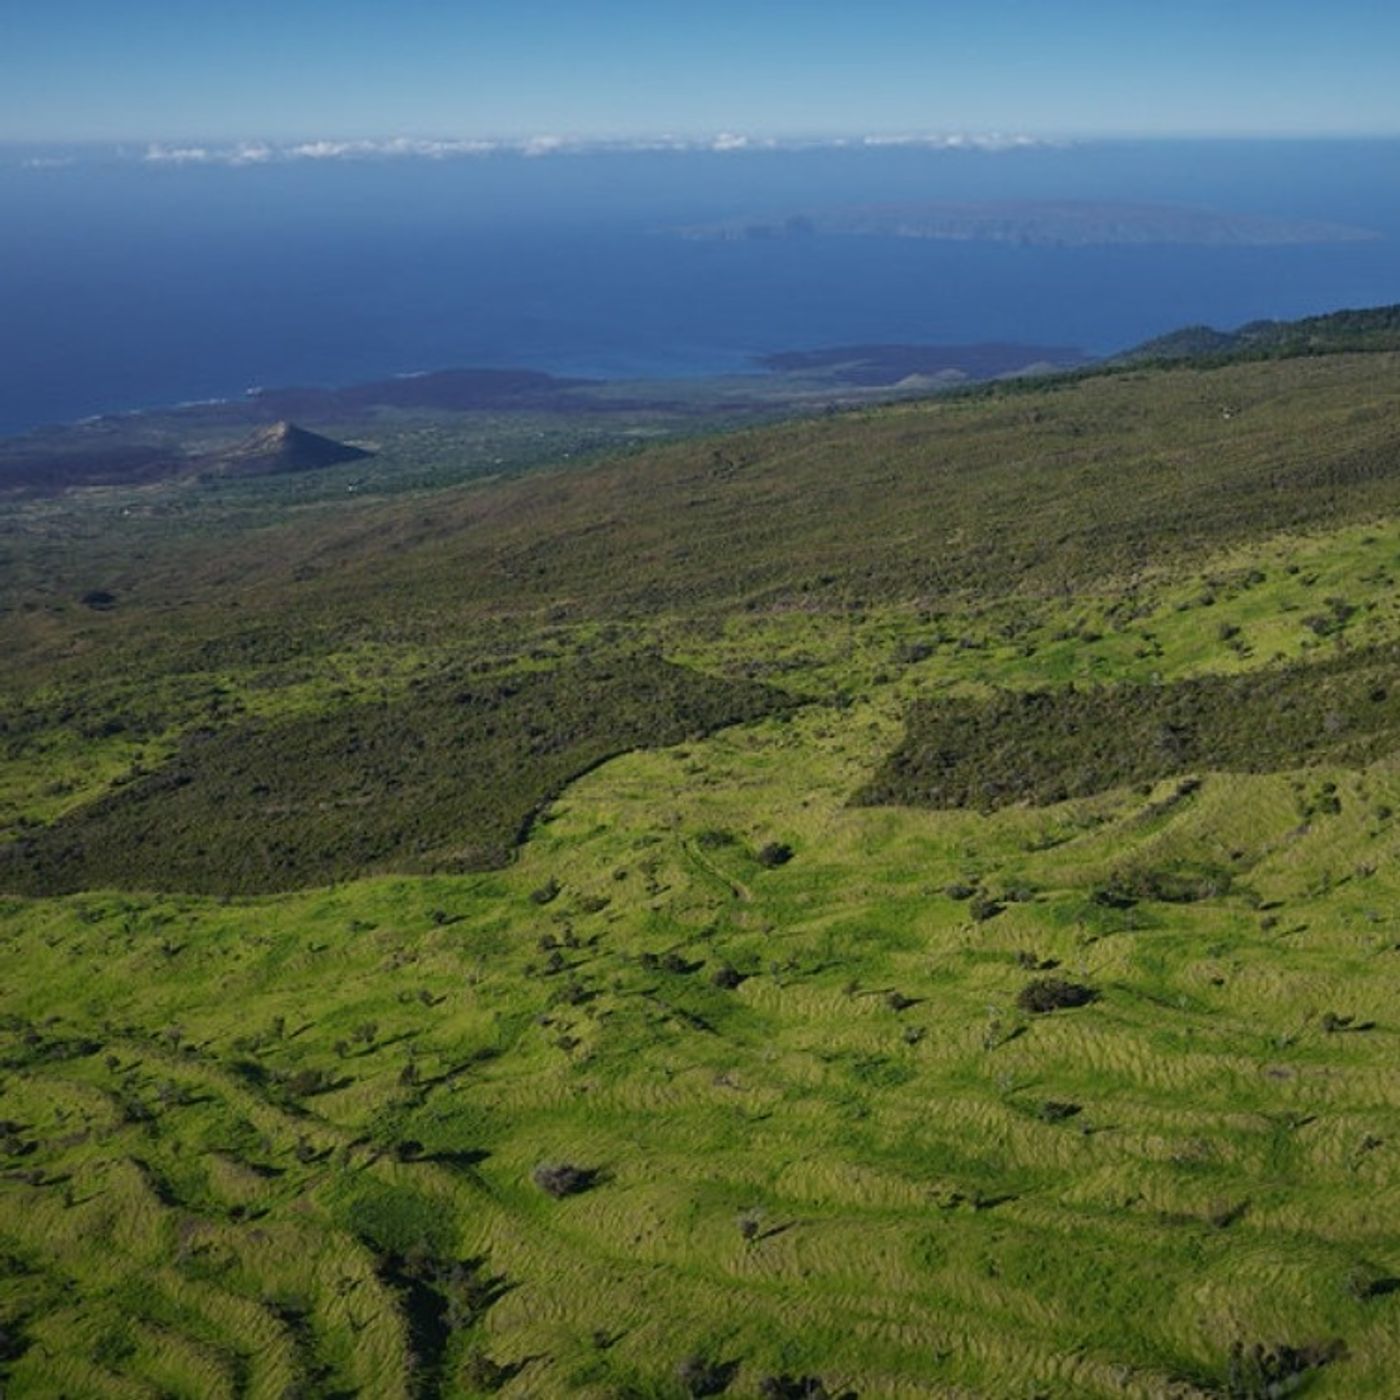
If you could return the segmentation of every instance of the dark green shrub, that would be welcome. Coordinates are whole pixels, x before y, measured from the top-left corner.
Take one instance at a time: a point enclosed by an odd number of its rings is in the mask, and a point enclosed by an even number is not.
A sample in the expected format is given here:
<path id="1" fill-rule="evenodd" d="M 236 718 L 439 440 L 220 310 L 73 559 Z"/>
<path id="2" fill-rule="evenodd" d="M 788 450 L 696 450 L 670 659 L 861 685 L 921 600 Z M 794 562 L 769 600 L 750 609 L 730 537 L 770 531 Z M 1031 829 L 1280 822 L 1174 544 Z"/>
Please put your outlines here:
<path id="1" fill-rule="evenodd" d="M 326 1092 L 334 1086 L 331 1078 L 325 1071 L 315 1068 L 304 1068 L 291 1073 L 284 1082 L 287 1090 L 292 1096 L 299 1098 L 307 1097 Z"/>
<path id="2" fill-rule="evenodd" d="M 704 1397 L 718 1395 L 726 1391 L 738 1369 L 737 1363 L 715 1363 L 702 1355 L 696 1354 L 686 1358 L 676 1367 L 676 1377 L 687 1396 Z"/>
<path id="3" fill-rule="evenodd" d="M 1286 1344 L 1265 1345 L 1257 1343 L 1249 1347 L 1237 1342 L 1231 1348 L 1225 1394 L 1229 1400 L 1275 1400 L 1298 1389 L 1307 1372 L 1324 1367 L 1347 1356 L 1347 1348 L 1340 1339 L 1296 1347 Z"/>
<path id="4" fill-rule="evenodd" d="M 60 893 L 99 884 L 220 894 L 277 891 L 386 871 L 458 873 L 502 867 L 547 804 L 567 783 L 609 757 L 638 748 L 662 746 L 791 706 L 790 698 L 757 683 L 714 678 L 647 656 L 581 663 L 485 682 L 450 671 L 392 700 L 347 701 L 334 710 L 243 719 L 190 735 L 163 767 L 133 780 L 17 842 L 0 843 L 0 888 Z M 561 891 L 553 878 L 532 894 L 537 903 L 550 903 Z"/>
<path id="5" fill-rule="evenodd" d="M 811 1376 L 792 1376 L 783 1374 L 766 1376 L 760 1382 L 759 1393 L 763 1400 L 833 1400 L 832 1396 L 820 1378 Z"/>
<path id="6" fill-rule="evenodd" d="M 1038 978 L 1027 984 L 1017 996 L 1017 1005 L 1023 1010 L 1039 1014 L 1045 1014 L 1057 1010 L 1084 1006 L 1098 1000 L 1098 993 L 1087 985 L 1074 983 L 1057 978 Z"/>
<path id="7" fill-rule="evenodd" d="M 1269 772 L 1320 762 L 1363 766 L 1392 751 L 1400 737 L 1400 696 L 1387 686 L 1400 656 L 1400 647 L 1343 652 L 1322 662 L 1266 668 L 1235 676 L 1200 676 L 1166 685 L 1136 684 L 1030 692 L 1003 692 L 986 699 L 923 700 L 910 707 L 904 740 L 854 800 L 860 803 L 993 810 L 1024 801 L 1046 804 L 1209 768 L 1240 772 Z M 1339 612 L 1327 613 L 1326 625 L 1338 625 Z M 1190 795 L 1184 783 L 1177 797 Z"/>
<path id="8" fill-rule="evenodd" d="M 495 1361 L 484 1353 L 477 1353 L 468 1359 L 463 1367 L 462 1374 L 467 1384 L 474 1389 L 493 1393 L 501 1389 L 515 1375 L 515 1368 L 503 1365 Z"/>
<path id="9" fill-rule="evenodd" d="M 700 831 L 695 839 L 698 847 L 708 850 L 718 849 L 735 844 L 736 839 L 733 834 L 725 830 L 714 828 L 710 828 Z"/>
<path id="10" fill-rule="evenodd" d="M 567 1163 L 542 1163 L 533 1170 L 532 1179 L 537 1187 L 553 1198 L 559 1199 L 584 1192 L 595 1184 L 597 1176 L 596 1170 L 583 1168 Z"/>
<path id="11" fill-rule="evenodd" d="M 532 891 L 530 897 L 534 903 L 541 906 L 549 903 L 556 899 L 561 892 L 561 887 L 559 883 L 554 877 L 550 877 L 545 883 Z"/>

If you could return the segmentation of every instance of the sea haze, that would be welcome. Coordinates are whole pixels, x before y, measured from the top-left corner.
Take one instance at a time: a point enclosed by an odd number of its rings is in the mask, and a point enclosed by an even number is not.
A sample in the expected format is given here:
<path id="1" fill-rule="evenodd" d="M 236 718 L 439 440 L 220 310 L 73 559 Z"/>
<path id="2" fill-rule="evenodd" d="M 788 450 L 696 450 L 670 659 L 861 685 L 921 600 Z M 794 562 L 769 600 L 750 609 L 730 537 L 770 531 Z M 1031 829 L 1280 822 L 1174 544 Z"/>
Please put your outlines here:
<path id="1" fill-rule="evenodd" d="M 456 365 L 513 366 L 608 377 L 669 377 L 749 369 L 758 354 L 845 344 L 1031 342 L 1110 352 L 1187 323 L 1234 324 L 1400 300 L 1400 142 L 1101 143 L 959 150 L 893 146 L 770 150 L 617 152 L 381 159 L 270 159 L 247 163 L 148 161 L 140 151 L 0 151 L 0 432 L 159 403 L 238 395 L 252 385 L 335 384 Z M 684 229 L 871 205 L 979 204 L 1020 201 L 1189 206 L 1243 219 L 1339 224 L 1381 235 L 1371 240 L 1266 244 L 1054 243 L 897 237 L 882 227 L 793 238 L 682 237 Z"/>

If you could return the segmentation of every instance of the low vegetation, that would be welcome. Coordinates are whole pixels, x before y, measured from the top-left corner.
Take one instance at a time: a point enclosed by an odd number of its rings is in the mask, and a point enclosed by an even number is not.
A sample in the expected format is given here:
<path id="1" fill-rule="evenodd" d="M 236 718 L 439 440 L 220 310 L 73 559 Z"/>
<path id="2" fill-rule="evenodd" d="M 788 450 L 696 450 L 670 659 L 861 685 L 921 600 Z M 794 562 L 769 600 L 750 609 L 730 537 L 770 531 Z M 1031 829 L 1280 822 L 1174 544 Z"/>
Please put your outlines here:
<path id="1" fill-rule="evenodd" d="M 1226 675 L 1197 676 L 1166 684 L 1106 685 L 1001 693 L 989 699 L 925 700 L 910 708 L 905 739 L 857 797 L 858 802 L 991 810 L 1017 802 L 1049 804 L 1182 774 L 1211 770 L 1262 772 L 1322 763 L 1364 766 L 1400 748 L 1400 686 L 1395 685 L 1400 650 L 1391 647 L 1345 652 L 1326 661 Z"/>
<path id="2" fill-rule="evenodd" d="M 984 1397 L 1205 1400 L 1386 1395 L 1400 1369 L 1400 1112 L 1393 1090 L 1400 974 L 1400 791 L 1393 678 L 1400 627 L 1394 357 L 1384 353 L 1101 377 L 698 440 L 554 474 L 363 502 L 299 476 L 57 497 L 5 506 L 0 826 L 0 1383 L 11 1396 L 383 1397 L 387 1400 Z M 384 474 L 406 449 L 384 441 L 362 468 Z"/>
<path id="3" fill-rule="evenodd" d="M 636 747 L 671 743 L 783 708 L 782 695 L 754 682 L 719 680 L 644 656 L 536 672 L 494 683 L 446 678 L 386 701 L 273 722 L 190 734 L 170 761 L 0 852 L 0 886 L 32 893 L 57 893 L 103 885 L 229 893 L 280 890 L 389 870 L 474 870 L 503 864 L 533 817 L 566 783 L 606 758 Z"/>

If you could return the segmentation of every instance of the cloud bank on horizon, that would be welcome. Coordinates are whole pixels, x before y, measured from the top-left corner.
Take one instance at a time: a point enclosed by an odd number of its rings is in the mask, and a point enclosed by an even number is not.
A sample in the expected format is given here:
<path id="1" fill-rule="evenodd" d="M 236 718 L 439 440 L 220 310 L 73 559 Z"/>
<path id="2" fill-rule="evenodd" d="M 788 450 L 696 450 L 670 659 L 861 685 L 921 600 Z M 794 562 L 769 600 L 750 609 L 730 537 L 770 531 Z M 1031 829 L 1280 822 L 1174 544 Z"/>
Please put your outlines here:
<path id="1" fill-rule="evenodd" d="M 302 162 L 421 160 L 435 161 L 496 156 L 542 157 L 585 154 L 628 153 L 717 153 L 906 147 L 932 150 L 998 152 L 1066 144 L 1024 134 L 962 132 L 852 135 L 844 137 L 787 138 L 723 131 L 704 137 L 597 138 L 542 135 L 511 139 L 394 137 L 352 140 L 325 138 L 287 142 L 248 140 L 225 143 L 151 142 L 142 147 L 122 146 L 21 155 L 15 163 L 29 170 L 51 170 L 110 160 L 169 167 L 192 166 L 250 167 Z"/>

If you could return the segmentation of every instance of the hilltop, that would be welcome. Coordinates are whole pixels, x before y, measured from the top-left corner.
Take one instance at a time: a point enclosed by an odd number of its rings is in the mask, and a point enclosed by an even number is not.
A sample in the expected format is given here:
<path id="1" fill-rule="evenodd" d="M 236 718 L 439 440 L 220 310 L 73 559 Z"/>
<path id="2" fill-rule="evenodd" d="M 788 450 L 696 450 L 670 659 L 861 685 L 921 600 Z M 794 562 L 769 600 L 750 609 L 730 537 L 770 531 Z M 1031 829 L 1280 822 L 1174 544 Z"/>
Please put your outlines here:
<path id="1" fill-rule="evenodd" d="M 279 421 L 227 449 L 202 457 L 196 464 L 200 471 L 212 475 L 256 476 L 313 471 L 347 462 L 362 460 L 372 455 L 366 450 L 330 439 L 285 421 Z"/>
<path id="2" fill-rule="evenodd" d="M 1121 361 L 1135 362 L 1189 359 L 1214 363 L 1249 358 L 1280 358 L 1294 356 L 1400 349 L 1400 305 L 1341 311 L 1290 321 L 1255 321 L 1232 331 L 1220 331 L 1208 326 L 1191 326 L 1148 341 L 1116 358 Z"/>

